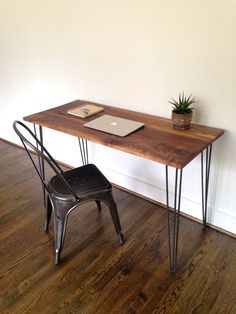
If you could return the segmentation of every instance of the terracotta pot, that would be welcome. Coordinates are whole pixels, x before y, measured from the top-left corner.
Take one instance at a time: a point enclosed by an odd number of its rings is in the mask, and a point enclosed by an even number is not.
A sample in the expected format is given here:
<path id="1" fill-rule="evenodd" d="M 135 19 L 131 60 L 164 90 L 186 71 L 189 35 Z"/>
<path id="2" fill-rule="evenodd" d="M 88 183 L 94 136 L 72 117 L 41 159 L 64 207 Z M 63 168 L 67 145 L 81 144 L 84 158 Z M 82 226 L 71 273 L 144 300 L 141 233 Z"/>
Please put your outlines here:
<path id="1" fill-rule="evenodd" d="M 178 114 L 173 111 L 172 112 L 172 117 L 173 127 L 175 128 L 185 130 L 183 129 L 188 129 L 190 128 L 190 124 L 192 119 L 192 113 L 182 114 Z"/>

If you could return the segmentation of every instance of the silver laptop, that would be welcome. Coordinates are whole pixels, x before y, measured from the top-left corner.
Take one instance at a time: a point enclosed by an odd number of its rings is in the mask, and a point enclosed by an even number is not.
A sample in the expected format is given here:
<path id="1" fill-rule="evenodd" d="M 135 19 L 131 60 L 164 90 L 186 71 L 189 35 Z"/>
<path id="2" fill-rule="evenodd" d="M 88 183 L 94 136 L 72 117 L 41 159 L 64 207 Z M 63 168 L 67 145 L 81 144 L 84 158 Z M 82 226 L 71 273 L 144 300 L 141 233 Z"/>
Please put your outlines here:
<path id="1" fill-rule="evenodd" d="M 124 137 L 133 132 L 143 127 L 144 123 L 134 121 L 110 115 L 104 115 L 100 117 L 89 122 L 83 125 L 86 127 L 94 129 L 108 133 L 119 136 Z"/>

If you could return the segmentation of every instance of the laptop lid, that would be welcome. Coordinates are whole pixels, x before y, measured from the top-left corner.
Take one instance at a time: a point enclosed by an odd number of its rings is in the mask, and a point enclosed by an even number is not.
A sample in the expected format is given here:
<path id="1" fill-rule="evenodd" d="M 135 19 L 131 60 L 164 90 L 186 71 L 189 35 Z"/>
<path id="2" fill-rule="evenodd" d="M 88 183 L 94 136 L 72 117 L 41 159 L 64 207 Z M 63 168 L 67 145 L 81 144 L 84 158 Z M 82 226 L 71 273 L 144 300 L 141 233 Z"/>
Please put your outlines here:
<path id="1" fill-rule="evenodd" d="M 143 127 L 144 123 L 134 121 L 110 115 L 104 115 L 100 117 L 89 122 L 83 125 L 86 127 L 94 129 L 108 133 L 119 136 L 124 137 L 133 132 Z"/>

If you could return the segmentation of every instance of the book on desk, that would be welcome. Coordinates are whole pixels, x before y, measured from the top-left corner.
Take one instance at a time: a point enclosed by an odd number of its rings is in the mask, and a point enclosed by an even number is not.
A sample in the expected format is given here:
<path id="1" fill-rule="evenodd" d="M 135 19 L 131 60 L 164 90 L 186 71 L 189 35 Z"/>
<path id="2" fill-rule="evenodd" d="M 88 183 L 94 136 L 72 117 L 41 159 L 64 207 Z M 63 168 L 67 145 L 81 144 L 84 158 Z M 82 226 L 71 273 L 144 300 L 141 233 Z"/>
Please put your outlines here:
<path id="1" fill-rule="evenodd" d="M 68 110 L 67 113 L 70 114 L 83 118 L 86 118 L 100 112 L 104 110 L 104 108 L 94 105 L 88 104 L 84 104 L 84 105 L 73 108 Z"/>

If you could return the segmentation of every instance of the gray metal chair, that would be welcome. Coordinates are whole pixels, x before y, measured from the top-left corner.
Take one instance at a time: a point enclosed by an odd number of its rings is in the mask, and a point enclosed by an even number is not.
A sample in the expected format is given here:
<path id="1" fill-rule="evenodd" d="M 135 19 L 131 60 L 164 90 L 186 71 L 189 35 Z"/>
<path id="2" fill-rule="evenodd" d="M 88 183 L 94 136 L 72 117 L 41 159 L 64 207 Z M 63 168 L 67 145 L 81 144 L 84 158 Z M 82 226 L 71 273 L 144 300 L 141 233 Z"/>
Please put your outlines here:
<path id="1" fill-rule="evenodd" d="M 101 210 L 101 202 L 106 203 L 109 208 L 110 212 L 116 231 L 118 235 L 120 244 L 124 244 L 124 238 L 123 236 L 116 204 L 113 197 L 112 188 L 110 183 L 94 164 L 89 164 L 76 168 L 64 172 L 33 132 L 23 123 L 19 121 L 15 121 L 13 127 L 16 133 L 19 137 L 34 167 L 42 182 L 45 194 L 45 206 L 46 212 L 45 227 L 45 231 L 47 231 L 49 226 L 52 210 L 54 213 L 55 237 L 55 264 L 59 264 L 65 236 L 67 220 L 69 213 L 83 203 L 90 201 L 95 201 L 99 210 Z M 51 168 L 56 173 L 47 183 L 42 170 L 42 166 L 45 161 Z M 34 154 L 38 155 L 38 162 L 35 161 Z"/>

